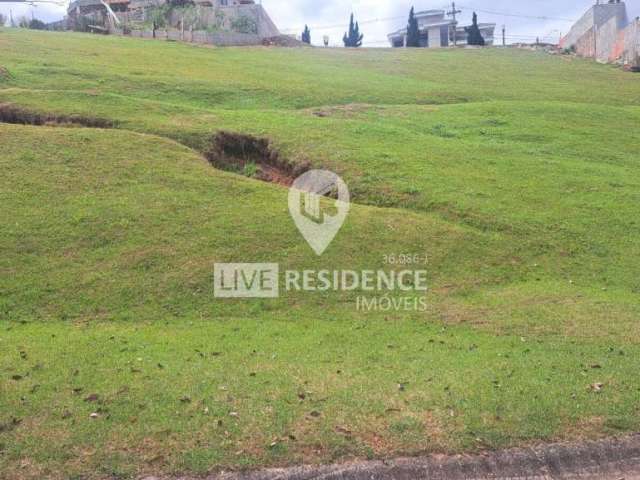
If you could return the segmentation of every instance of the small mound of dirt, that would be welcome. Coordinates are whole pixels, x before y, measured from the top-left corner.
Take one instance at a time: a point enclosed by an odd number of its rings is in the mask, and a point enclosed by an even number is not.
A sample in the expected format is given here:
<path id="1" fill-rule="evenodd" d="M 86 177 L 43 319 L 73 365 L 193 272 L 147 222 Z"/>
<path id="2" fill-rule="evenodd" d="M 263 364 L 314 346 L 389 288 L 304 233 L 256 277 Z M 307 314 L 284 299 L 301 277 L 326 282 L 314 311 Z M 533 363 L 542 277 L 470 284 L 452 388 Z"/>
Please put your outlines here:
<path id="1" fill-rule="evenodd" d="M 33 112 L 14 105 L 13 104 L 0 104 L 0 122 L 13 124 L 32 125 L 40 126 L 49 125 L 56 126 L 75 125 L 93 128 L 111 128 L 115 125 L 111 120 L 77 115 L 62 115 Z"/>
<path id="2" fill-rule="evenodd" d="M 0 81 L 9 79 L 11 78 L 11 74 L 10 73 L 6 68 L 1 65 L 0 66 Z"/>
<path id="3" fill-rule="evenodd" d="M 310 110 L 312 115 L 323 118 L 333 116 L 341 116 L 348 118 L 356 116 L 357 114 L 364 113 L 372 109 L 371 105 L 351 103 L 351 104 L 328 106 Z"/>
<path id="4" fill-rule="evenodd" d="M 293 37 L 288 35 L 278 35 L 280 36 L 269 37 L 262 40 L 262 44 L 265 46 L 293 47 L 308 47 L 309 45 L 305 43 L 300 41 Z"/>
<path id="5" fill-rule="evenodd" d="M 205 157 L 215 167 L 227 171 L 247 173 L 254 166 L 256 171 L 251 171 L 249 175 L 264 181 L 290 186 L 298 176 L 310 169 L 310 164 L 306 162 L 294 165 L 282 158 L 279 151 L 272 146 L 269 139 L 234 132 L 220 131 L 212 137 L 209 148 L 205 152 Z"/>

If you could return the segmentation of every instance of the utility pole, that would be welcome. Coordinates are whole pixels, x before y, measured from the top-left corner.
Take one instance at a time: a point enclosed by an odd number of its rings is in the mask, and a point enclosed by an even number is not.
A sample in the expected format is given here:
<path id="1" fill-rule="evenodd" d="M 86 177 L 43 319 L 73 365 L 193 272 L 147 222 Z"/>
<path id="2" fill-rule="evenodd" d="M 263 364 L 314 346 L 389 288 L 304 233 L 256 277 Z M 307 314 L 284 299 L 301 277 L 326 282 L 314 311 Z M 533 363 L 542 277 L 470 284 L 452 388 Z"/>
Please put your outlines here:
<path id="1" fill-rule="evenodd" d="M 457 46 L 457 23 L 456 16 L 458 13 L 462 13 L 462 11 L 456 9 L 456 5 L 455 2 L 452 2 L 452 10 L 448 12 L 447 13 L 448 16 L 452 16 L 453 22 L 452 26 L 453 28 L 453 40 L 454 46 Z"/>
<path id="2" fill-rule="evenodd" d="M 504 24 L 502 27 L 502 43 L 503 47 L 506 47 L 506 27 Z"/>

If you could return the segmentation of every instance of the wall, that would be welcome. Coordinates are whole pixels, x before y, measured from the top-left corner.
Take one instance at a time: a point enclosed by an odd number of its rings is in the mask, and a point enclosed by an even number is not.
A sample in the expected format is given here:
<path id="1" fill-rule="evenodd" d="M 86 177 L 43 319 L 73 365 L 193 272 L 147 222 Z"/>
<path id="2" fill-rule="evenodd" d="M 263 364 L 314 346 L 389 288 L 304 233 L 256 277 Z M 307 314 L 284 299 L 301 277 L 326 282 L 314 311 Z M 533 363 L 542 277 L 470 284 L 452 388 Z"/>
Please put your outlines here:
<path id="1" fill-rule="evenodd" d="M 202 7 L 203 6 L 196 7 L 197 15 L 197 24 L 200 28 L 213 27 L 227 31 L 233 30 L 234 22 L 244 17 L 249 19 L 254 22 L 257 28 L 256 34 L 262 38 L 274 37 L 281 34 L 261 5 L 238 5 L 236 6 Z M 176 26 L 180 24 L 181 17 L 179 13 L 175 12 L 171 17 L 170 24 Z"/>
<path id="2" fill-rule="evenodd" d="M 622 40 L 622 53 L 621 58 L 624 63 L 636 67 L 640 67 L 640 20 L 636 20 L 631 22 L 624 31 L 624 37 Z"/>
<path id="3" fill-rule="evenodd" d="M 232 32 L 219 32 L 213 33 L 205 31 L 185 31 L 184 33 L 178 30 L 156 30 L 156 39 L 161 40 L 170 40 L 221 46 L 239 46 L 262 45 L 262 38 L 257 35 L 236 33 Z M 131 30 L 130 36 L 141 38 L 153 38 L 153 32 L 150 30 Z M 121 30 L 117 30 L 112 33 L 123 35 Z"/>
<path id="4" fill-rule="evenodd" d="M 588 33 L 594 27 L 594 9 L 592 8 L 583 15 L 573 26 L 570 31 L 562 40 L 560 46 L 563 48 L 570 48 L 578 43 L 584 35 Z"/>
<path id="5" fill-rule="evenodd" d="M 580 20 L 574 24 L 570 31 L 562 40 L 560 46 L 563 48 L 570 48 L 581 42 L 582 37 L 590 32 L 595 26 L 597 30 L 604 28 L 609 31 L 614 24 L 616 29 L 621 29 L 625 27 L 628 21 L 625 2 L 617 4 L 607 4 L 595 5 L 586 12 Z M 607 37 L 603 40 L 611 40 L 612 37 Z"/>
<path id="6" fill-rule="evenodd" d="M 561 47 L 566 48 L 574 47 L 577 54 L 584 57 L 593 58 L 598 61 L 611 63 L 618 62 L 635 65 L 640 65 L 640 21 L 635 20 L 629 24 L 624 2 L 619 4 L 606 4 L 594 6 L 575 24 L 568 35 L 562 39 Z"/>
<path id="7" fill-rule="evenodd" d="M 592 27 L 574 42 L 573 46 L 575 49 L 576 53 L 580 56 L 591 58 L 595 58 L 595 47 L 596 43 L 594 35 L 595 35 L 595 28 Z"/>
<path id="8" fill-rule="evenodd" d="M 227 39 L 231 35 L 235 35 L 233 28 L 234 20 L 244 17 L 251 19 L 257 27 L 257 32 L 250 35 L 257 35 L 260 39 L 280 36 L 279 31 L 261 5 L 240 5 L 236 6 L 205 7 L 197 6 L 195 12 L 196 20 L 192 27 L 196 30 L 220 30 L 221 38 Z M 144 8 L 138 8 L 127 12 L 121 12 L 115 13 L 123 25 L 128 25 L 132 28 L 136 28 L 135 24 L 144 23 Z M 169 19 L 169 28 L 180 29 L 182 14 L 178 11 L 173 11 Z M 243 42 L 249 41 L 238 32 L 238 41 Z M 185 25 L 185 30 L 189 30 L 189 25 Z"/>
<path id="9" fill-rule="evenodd" d="M 604 63 L 616 60 L 615 51 L 617 50 L 616 45 L 619 39 L 619 33 L 621 32 L 621 28 L 619 28 L 619 21 L 617 17 L 612 17 L 607 21 L 596 28 L 596 42 L 594 47 L 595 49 L 595 59 Z"/>

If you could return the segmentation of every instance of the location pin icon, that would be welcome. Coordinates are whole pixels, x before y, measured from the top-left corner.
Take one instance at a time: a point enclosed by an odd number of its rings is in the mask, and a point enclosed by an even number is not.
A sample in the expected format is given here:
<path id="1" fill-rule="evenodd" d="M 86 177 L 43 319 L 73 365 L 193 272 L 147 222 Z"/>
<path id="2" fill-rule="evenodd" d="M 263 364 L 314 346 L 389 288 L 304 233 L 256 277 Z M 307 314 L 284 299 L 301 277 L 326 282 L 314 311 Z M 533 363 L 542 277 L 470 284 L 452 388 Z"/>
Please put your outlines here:
<path id="1" fill-rule="evenodd" d="M 331 243 L 345 221 L 350 208 L 350 197 L 348 189 L 344 181 L 335 173 L 325 170 L 310 170 L 297 178 L 290 187 L 288 201 L 290 213 L 298 229 L 317 255 L 321 255 Z"/>

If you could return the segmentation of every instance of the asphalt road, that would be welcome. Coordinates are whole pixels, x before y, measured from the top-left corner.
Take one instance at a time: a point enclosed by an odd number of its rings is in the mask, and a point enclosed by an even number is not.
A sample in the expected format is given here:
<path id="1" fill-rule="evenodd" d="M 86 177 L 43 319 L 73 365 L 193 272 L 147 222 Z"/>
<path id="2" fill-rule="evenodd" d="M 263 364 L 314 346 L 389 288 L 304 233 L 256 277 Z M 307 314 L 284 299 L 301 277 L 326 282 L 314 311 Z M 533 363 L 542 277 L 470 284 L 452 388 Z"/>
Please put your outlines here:
<path id="1" fill-rule="evenodd" d="M 209 476 L 206 480 L 400 480 L 544 480 L 571 479 L 606 480 L 640 480 L 640 433 L 620 438 L 578 443 L 559 443 L 473 455 L 433 456 L 418 458 L 406 458 L 387 461 L 369 461 L 327 466 L 306 466 L 283 469 L 272 469 L 254 472 L 224 472 Z M 196 480 L 189 477 L 162 478 L 142 476 L 142 480 Z"/>

